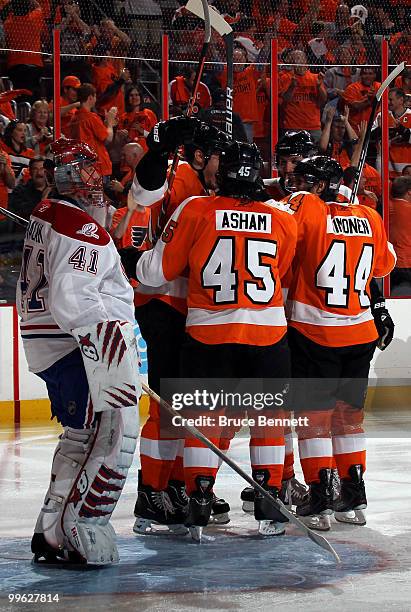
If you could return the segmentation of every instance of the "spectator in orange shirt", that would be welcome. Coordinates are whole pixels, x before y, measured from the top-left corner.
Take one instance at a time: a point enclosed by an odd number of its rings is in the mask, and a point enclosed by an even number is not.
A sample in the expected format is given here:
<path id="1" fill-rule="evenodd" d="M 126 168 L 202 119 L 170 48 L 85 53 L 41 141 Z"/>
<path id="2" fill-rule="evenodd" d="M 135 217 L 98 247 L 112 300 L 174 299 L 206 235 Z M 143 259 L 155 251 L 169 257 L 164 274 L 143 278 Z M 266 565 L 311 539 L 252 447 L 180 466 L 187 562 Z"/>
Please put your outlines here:
<path id="1" fill-rule="evenodd" d="M 104 182 L 107 183 L 112 171 L 112 165 L 110 157 L 106 147 L 113 141 L 113 129 L 117 121 L 117 108 L 113 107 L 106 113 L 106 117 L 104 122 L 96 113 L 91 111 L 95 106 L 97 97 L 95 86 L 86 83 L 81 85 L 78 90 L 78 98 L 80 106 L 70 125 L 70 137 L 80 141 L 83 141 L 90 145 L 96 152 L 101 165 L 101 172 Z"/>
<path id="2" fill-rule="evenodd" d="M 31 149 L 26 147 L 26 124 L 17 120 L 10 122 L 5 129 L 2 142 L 1 147 L 10 156 L 11 164 L 13 170 L 16 178 L 16 185 L 21 181 L 26 182 L 29 178 L 28 168 L 30 159 L 35 157 L 35 152 Z"/>
<path id="3" fill-rule="evenodd" d="M 338 113 L 336 107 L 330 107 L 326 114 L 326 118 L 319 143 L 319 153 L 327 155 L 337 161 L 341 165 L 343 169 L 350 165 L 353 152 L 353 146 L 357 143 L 358 139 L 357 135 L 349 123 L 349 109 L 346 105 L 344 114 Z"/>
<path id="4" fill-rule="evenodd" d="M 36 156 L 44 155 L 47 147 L 53 140 L 53 129 L 51 126 L 51 121 L 49 105 L 45 100 L 38 100 L 32 106 L 29 117 L 29 121 L 26 126 L 26 145 L 35 151 Z"/>
<path id="5" fill-rule="evenodd" d="M 404 61 L 408 64 L 411 64 L 411 11 L 409 11 L 404 20 L 404 27 L 402 31 L 392 36 L 390 41 L 391 49 L 391 59 L 397 63 Z"/>
<path id="6" fill-rule="evenodd" d="M 7 209 L 8 207 L 8 196 L 9 192 L 14 188 L 15 184 L 15 177 L 14 172 L 11 165 L 11 161 L 9 155 L 0 147 L 0 206 Z M 4 215 L 0 214 L 0 221 L 6 219 Z"/>
<path id="7" fill-rule="evenodd" d="M 135 142 L 131 142 L 124 145 L 121 152 L 120 167 L 120 171 L 123 175 L 120 180 L 115 179 L 111 180 L 105 193 L 110 197 L 110 199 L 124 206 L 126 203 L 128 192 L 131 186 L 137 165 L 145 152 L 142 146 Z"/>
<path id="8" fill-rule="evenodd" d="M 97 58 L 92 66 L 92 84 L 96 87 L 97 99 L 96 110 L 104 117 L 104 112 L 113 106 L 116 106 L 119 112 L 119 117 L 125 112 L 124 95 L 126 84 L 131 83 L 130 71 L 124 67 L 120 72 L 115 65 L 114 61 L 109 58 Z M 103 53 L 104 49 L 96 48 L 96 54 Z"/>
<path id="9" fill-rule="evenodd" d="M 407 96 L 411 96 L 411 67 L 409 67 L 404 70 L 402 74 L 396 78 L 395 83 L 395 87 L 402 89 Z"/>
<path id="10" fill-rule="evenodd" d="M 61 14 L 60 34 L 61 58 L 61 73 L 62 77 L 75 74 L 84 82 L 89 82 L 91 78 L 90 66 L 85 57 L 81 57 L 86 53 L 86 45 L 91 35 L 91 28 L 81 19 L 80 6 L 73 0 L 62 0 L 61 4 L 57 9 Z M 58 22 L 58 15 L 56 19 Z"/>
<path id="11" fill-rule="evenodd" d="M 39 82 L 43 72 L 43 61 L 41 53 L 42 47 L 42 38 L 45 32 L 44 16 L 39 4 L 34 0 L 11 0 L 10 5 L 10 11 L 4 23 L 7 49 L 23 49 L 37 53 L 28 53 L 24 51 L 13 51 L 8 53 L 7 60 L 8 74 L 12 81 L 15 88 L 26 88 L 32 90 L 34 99 L 40 98 Z"/>
<path id="12" fill-rule="evenodd" d="M 394 179 L 391 189 L 390 212 L 390 239 L 397 254 L 397 263 L 391 275 L 391 280 L 394 291 L 393 295 L 411 295 L 411 177 L 407 176 L 403 176 Z"/>
<path id="13" fill-rule="evenodd" d="M 236 47 L 233 53 L 234 70 L 233 85 L 233 110 L 241 117 L 246 134 L 248 142 L 252 143 L 254 134 L 254 126 L 259 120 L 257 101 L 257 83 L 259 78 L 259 74 L 253 64 L 249 64 L 246 50 L 242 47 Z M 217 77 L 223 89 L 226 87 L 226 70 Z"/>
<path id="14" fill-rule="evenodd" d="M 307 61 L 306 54 L 299 50 L 293 50 L 287 56 L 287 62 L 293 65 L 290 70 L 282 72 L 279 81 L 279 90 L 281 114 L 280 119 L 280 127 L 283 133 L 288 130 L 297 130 L 302 129 L 308 131 L 314 140 L 318 141 L 321 135 L 320 109 L 327 102 L 327 93 L 323 81 L 323 73 L 315 74 L 309 71 L 305 65 Z"/>
<path id="15" fill-rule="evenodd" d="M 157 118 L 152 110 L 141 108 L 142 104 L 142 99 L 141 94 L 137 86 L 132 85 L 125 91 L 125 112 L 120 117 L 116 134 L 116 141 L 118 137 L 123 143 L 133 141 L 140 144 L 144 151 L 147 151 L 146 140 L 147 136 L 157 122 Z"/>
<path id="16" fill-rule="evenodd" d="M 63 135 L 68 136 L 70 123 L 75 113 L 77 108 L 79 108 L 80 104 L 77 98 L 77 91 L 81 84 L 80 78 L 70 75 L 64 78 L 62 82 L 62 93 L 60 97 L 61 128 Z M 49 104 L 49 109 L 53 112 L 53 100 Z"/>
<path id="17" fill-rule="evenodd" d="M 362 67 L 360 74 L 360 81 L 350 84 L 344 91 L 341 97 L 344 103 L 348 105 L 350 109 L 350 122 L 353 128 L 358 132 L 361 121 L 368 121 L 371 113 L 371 107 L 380 83 L 376 81 L 376 69 L 372 67 Z"/>
<path id="18" fill-rule="evenodd" d="M 181 114 L 184 112 L 191 97 L 193 90 L 196 72 L 192 67 L 188 67 L 183 70 L 181 75 L 177 77 L 169 83 L 168 89 L 169 95 L 169 104 L 173 109 L 172 113 L 175 115 Z M 200 82 L 197 92 L 195 107 L 193 110 L 193 114 L 198 113 L 200 107 L 203 111 L 211 106 L 211 95 L 208 87 L 204 83 Z"/>

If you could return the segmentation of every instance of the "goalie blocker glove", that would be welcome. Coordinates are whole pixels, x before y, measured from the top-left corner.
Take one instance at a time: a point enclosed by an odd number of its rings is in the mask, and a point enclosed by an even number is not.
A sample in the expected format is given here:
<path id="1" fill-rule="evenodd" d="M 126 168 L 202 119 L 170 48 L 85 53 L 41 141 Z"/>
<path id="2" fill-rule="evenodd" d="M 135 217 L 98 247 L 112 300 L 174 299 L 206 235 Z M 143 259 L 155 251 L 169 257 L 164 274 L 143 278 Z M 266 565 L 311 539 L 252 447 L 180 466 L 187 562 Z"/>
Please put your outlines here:
<path id="1" fill-rule="evenodd" d="M 378 348 L 382 351 L 388 347 L 393 338 L 395 325 L 386 307 L 385 298 L 382 296 L 375 279 L 372 279 L 370 286 L 371 294 L 371 310 L 379 338 L 377 344 Z"/>
<path id="2" fill-rule="evenodd" d="M 201 122 L 195 118 L 182 116 L 178 116 L 165 121 L 158 122 L 147 137 L 146 143 L 150 151 L 157 153 L 168 153 L 172 152 L 178 147 L 191 142 L 195 132 Z"/>

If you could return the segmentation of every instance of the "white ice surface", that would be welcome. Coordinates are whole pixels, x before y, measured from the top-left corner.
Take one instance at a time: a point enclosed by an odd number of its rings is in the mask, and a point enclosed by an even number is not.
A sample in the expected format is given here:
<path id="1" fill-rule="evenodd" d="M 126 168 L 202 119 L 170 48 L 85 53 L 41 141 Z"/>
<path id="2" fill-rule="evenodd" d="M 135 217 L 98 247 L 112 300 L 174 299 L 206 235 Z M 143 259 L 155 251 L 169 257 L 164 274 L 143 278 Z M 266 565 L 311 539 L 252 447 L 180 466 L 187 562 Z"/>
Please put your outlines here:
<path id="1" fill-rule="evenodd" d="M 209 528 L 206 532 L 216 538 L 200 545 L 191 542 L 188 537 L 134 536 L 132 530 L 138 463 L 137 456 L 112 521 L 118 535 L 121 560 L 119 566 L 97 570 L 75 570 L 39 567 L 31 565 L 30 540 L 35 521 L 47 487 L 52 456 L 59 427 L 22 429 L 20 433 L 10 429 L 0 431 L 0 610 L 142 610 L 146 611 L 203 610 L 221 611 L 252 610 L 360 612 L 394 610 L 403 612 L 411 610 L 411 418 L 407 413 L 379 415 L 368 419 L 368 465 L 366 481 L 369 504 L 366 528 L 332 523 L 332 530 L 325 534 L 335 546 L 342 559 L 341 567 L 337 567 L 329 556 L 290 526 L 285 537 L 263 539 L 257 536 L 254 518 L 241 512 L 239 494 L 245 483 L 226 466 L 221 467 L 215 491 L 228 500 L 232 508 L 230 525 L 225 528 Z M 60 604 L 8 604 L 7 593 L 43 593 L 60 595 Z M 236 438 L 232 444 L 230 454 L 244 469 L 249 470 L 248 439 Z"/>

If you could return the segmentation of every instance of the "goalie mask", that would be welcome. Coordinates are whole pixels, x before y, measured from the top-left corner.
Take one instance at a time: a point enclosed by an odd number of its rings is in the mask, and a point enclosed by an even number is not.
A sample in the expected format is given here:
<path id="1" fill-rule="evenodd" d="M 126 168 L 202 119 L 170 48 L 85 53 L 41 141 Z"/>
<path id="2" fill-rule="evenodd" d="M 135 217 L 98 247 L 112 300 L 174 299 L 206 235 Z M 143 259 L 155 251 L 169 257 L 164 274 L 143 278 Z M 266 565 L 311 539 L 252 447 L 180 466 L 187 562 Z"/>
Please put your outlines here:
<path id="1" fill-rule="evenodd" d="M 101 208 L 105 207 L 103 195 L 103 184 L 101 170 L 101 166 L 97 159 L 97 155 L 93 149 L 88 144 L 76 140 L 60 138 L 51 144 L 50 148 L 54 156 L 55 168 L 54 173 L 54 177 L 56 188 L 60 194 L 71 196 L 81 207 L 88 211 L 90 206 Z"/>
<path id="2" fill-rule="evenodd" d="M 313 157 L 304 159 L 298 162 L 293 173 L 287 177 L 288 185 L 289 190 L 293 192 L 300 191 L 308 191 L 312 192 L 313 187 L 321 182 L 325 182 L 325 187 L 322 192 L 318 194 L 321 199 L 325 201 L 336 201 L 343 176 L 343 171 L 341 165 L 336 161 L 326 156 L 315 156 Z"/>

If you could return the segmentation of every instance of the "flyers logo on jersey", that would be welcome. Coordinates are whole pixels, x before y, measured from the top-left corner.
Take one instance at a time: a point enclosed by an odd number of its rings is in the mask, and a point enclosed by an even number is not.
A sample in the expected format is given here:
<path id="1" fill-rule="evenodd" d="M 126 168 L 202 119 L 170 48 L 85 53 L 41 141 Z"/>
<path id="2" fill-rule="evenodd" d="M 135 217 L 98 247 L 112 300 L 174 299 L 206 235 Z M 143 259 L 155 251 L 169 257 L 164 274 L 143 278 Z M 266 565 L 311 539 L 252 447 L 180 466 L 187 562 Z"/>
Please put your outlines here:
<path id="1" fill-rule="evenodd" d="M 372 236 L 372 230 L 368 219 L 352 216 L 335 216 L 327 215 L 327 234 L 332 234 L 356 236 Z"/>

